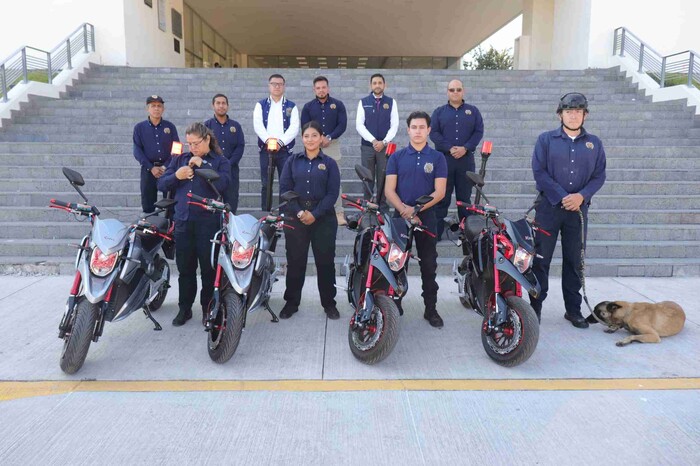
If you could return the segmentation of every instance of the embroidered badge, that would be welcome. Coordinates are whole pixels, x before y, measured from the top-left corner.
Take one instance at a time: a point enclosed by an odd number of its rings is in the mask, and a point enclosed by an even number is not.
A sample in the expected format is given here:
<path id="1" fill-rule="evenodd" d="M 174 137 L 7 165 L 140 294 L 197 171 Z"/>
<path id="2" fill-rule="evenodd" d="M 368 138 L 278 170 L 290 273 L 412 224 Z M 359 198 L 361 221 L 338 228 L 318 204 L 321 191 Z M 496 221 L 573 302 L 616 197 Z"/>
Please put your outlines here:
<path id="1" fill-rule="evenodd" d="M 152 95 L 151 98 L 153 99 L 157 99 L 160 98 L 156 95 Z"/>
<path id="2" fill-rule="evenodd" d="M 319 170 L 326 170 L 326 165 L 322 163 L 318 165 Z"/>
<path id="3" fill-rule="evenodd" d="M 389 109 L 389 105 L 388 103 L 384 103 L 383 106 L 384 109 L 387 110 Z"/>
<path id="4" fill-rule="evenodd" d="M 465 112 L 466 115 L 471 115 L 472 113 L 472 111 L 470 109 L 466 109 Z"/>
<path id="5" fill-rule="evenodd" d="M 424 169 L 425 173 L 429 173 L 428 174 L 433 172 L 433 164 L 431 163 L 427 163 L 424 165 Z"/>
<path id="6" fill-rule="evenodd" d="M 231 133 L 235 133 L 236 132 L 236 128 L 232 126 L 231 128 L 230 126 L 230 131 Z"/>
<path id="7" fill-rule="evenodd" d="M 593 148 L 594 150 L 594 144 L 591 142 L 587 142 L 586 145 L 587 148 L 592 150 Z"/>
<path id="8" fill-rule="evenodd" d="M 170 128 L 166 127 L 165 129 L 164 127 L 164 132 L 165 134 L 169 134 L 171 133 Z"/>
<path id="9" fill-rule="evenodd" d="M 330 109 L 334 109 L 332 110 L 336 109 L 336 104 L 331 104 L 330 107 Z"/>
<path id="10" fill-rule="evenodd" d="M 287 117 L 289 117 L 290 116 L 292 112 L 292 108 L 288 108 L 287 107 L 286 112 Z"/>

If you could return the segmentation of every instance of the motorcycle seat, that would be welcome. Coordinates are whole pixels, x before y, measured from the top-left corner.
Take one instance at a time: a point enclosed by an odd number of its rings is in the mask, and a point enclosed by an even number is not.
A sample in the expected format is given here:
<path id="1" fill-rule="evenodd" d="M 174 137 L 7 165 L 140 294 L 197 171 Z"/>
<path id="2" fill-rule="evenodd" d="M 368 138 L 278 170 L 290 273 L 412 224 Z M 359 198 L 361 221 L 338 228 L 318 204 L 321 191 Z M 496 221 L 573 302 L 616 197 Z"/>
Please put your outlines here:
<path id="1" fill-rule="evenodd" d="M 170 226 L 170 220 L 164 217 L 156 216 L 152 216 L 144 220 L 153 225 L 159 232 L 164 233 L 168 231 Z"/>
<path id="2" fill-rule="evenodd" d="M 486 226 L 486 219 L 478 215 L 468 215 L 465 220 L 464 227 L 465 235 L 470 241 L 476 238 Z"/>

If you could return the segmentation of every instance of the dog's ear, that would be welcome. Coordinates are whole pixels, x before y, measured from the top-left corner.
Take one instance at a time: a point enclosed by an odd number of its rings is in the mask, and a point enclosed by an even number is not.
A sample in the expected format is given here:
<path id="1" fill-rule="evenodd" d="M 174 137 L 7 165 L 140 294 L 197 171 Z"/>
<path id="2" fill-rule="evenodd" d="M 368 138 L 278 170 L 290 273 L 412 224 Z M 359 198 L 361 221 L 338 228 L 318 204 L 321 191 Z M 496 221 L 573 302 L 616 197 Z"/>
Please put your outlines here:
<path id="1" fill-rule="evenodd" d="M 618 304 L 615 302 L 609 302 L 608 304 L 607 302 L 606 310 L 609 310 L 607 311 L 612 312 L 622 307 L 622 306 Z"/>

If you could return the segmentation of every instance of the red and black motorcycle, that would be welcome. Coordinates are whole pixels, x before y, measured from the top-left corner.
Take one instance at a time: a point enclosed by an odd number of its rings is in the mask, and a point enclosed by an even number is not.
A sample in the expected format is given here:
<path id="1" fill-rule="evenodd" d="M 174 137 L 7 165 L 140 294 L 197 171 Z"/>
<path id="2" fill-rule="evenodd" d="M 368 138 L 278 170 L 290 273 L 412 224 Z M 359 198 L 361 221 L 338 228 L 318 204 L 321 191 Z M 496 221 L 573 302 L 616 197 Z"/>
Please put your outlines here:
<path id="1" fill-rule="evenodd" d="M 457 201 L 458 207 L 466 208 L 469 214 L 460 222 L 455 216 L 445 219 L 450 231 L 459 233 L 458 244 L 462 246 L 465 256 L 460 265 L 455 262 L 453 271 L 458 288 L 460 302 L 467 308 L 473 309 L 483 317 L 482 332 L 482 342 L 487 355 L 501 365 L 511 367 L 525 362 L 535 351 L 539 336 L 539 319 L 533 308 L 522 296 L 523 290 L 534 296 L 539 295 L 541 288 L 532 270 L 532 264 L 535 257 L 535 233 L 549 234 L 534 225 L 533 220 L 527 216 L 514 222 L 503 217 L 495 206 L 491 205 L 482 191 L 488 158 L 491 154 L 492 143 L 485 141 L 481 153 L 482 160 L 479 174 L 468 172 L 467 177 L 474 183 L 476 191 L 475 203 L 470 206 Z M 486 203 L 480 204 L 482 196 Z"/>

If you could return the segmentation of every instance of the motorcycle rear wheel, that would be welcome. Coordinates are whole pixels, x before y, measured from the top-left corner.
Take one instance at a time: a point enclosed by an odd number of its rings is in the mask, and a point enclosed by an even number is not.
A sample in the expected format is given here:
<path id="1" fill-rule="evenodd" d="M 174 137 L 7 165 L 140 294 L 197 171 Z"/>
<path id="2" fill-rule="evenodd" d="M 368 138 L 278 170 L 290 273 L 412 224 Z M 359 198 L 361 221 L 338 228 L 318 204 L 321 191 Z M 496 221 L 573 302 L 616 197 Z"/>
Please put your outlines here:
<path id="1" fill-rule="evenodd" d="M 165 300 L 168 292 L 170 276 L 170 269 L 168 264 L 166 260 L 159 256 L 156 262 L 156 275 L 160 277 L 161 276 L 165 276 L 165 281 L 162 285 L 156 297 L 149 305 L 149 311 L 152 312 L 157 311 L 161 307 Z"/>
<path id="2" fill-rule="evenodd" d="M 219 307 L 216 312 L 212 329 L 207 332 L 208 340 L 208 353 L 213 362 L 222 364 L 228 361 L 235 354 L 241 338 L 244 322 L 245 308 L 243 298 L 230 288 L 223 293 Z"/>
<path id="3" fill-rule="evenodd" d="M 507 299 L 507 320 L 500 328 L 489 333 L 487 330 L 488 326 L 489 316 L 493 314 L 494 310 L 490 311 L 484 318 L 482 326 L 482 344 L 488 356 L 500 365 L 507 367 L 513 367 L 523 363 L 528 360 L 535 350 L 539 339 L 539 323 L 534 310 L 525 300 L 516 296 L 512 296 Z"/>
<path id="4" fill-rule="evenodd" d="M 87 355 L 94 332 L 99 310 L 99 305 L 90 303 L 84 296 L 77 305 L 72 317 L 69 330 L 64 337 L 64 343 L 60 361 L 60 366 L 63 371 L 68 374 L 73 374 L 80 370 L 83 365 Z"/>
<path id="5" fill-rule="evenodd" d="M 352 354 L 363 363 L 370 365 L 375 364 L 385 359 L 393 350 L 399 338 L 399 310 L 393 299 L 382 293 L 374 295 L 374 307 L 368 324 L 363 328 L 353 328 L 352 322 L 349 328 L 348 337 L 349 344 Z"/>

